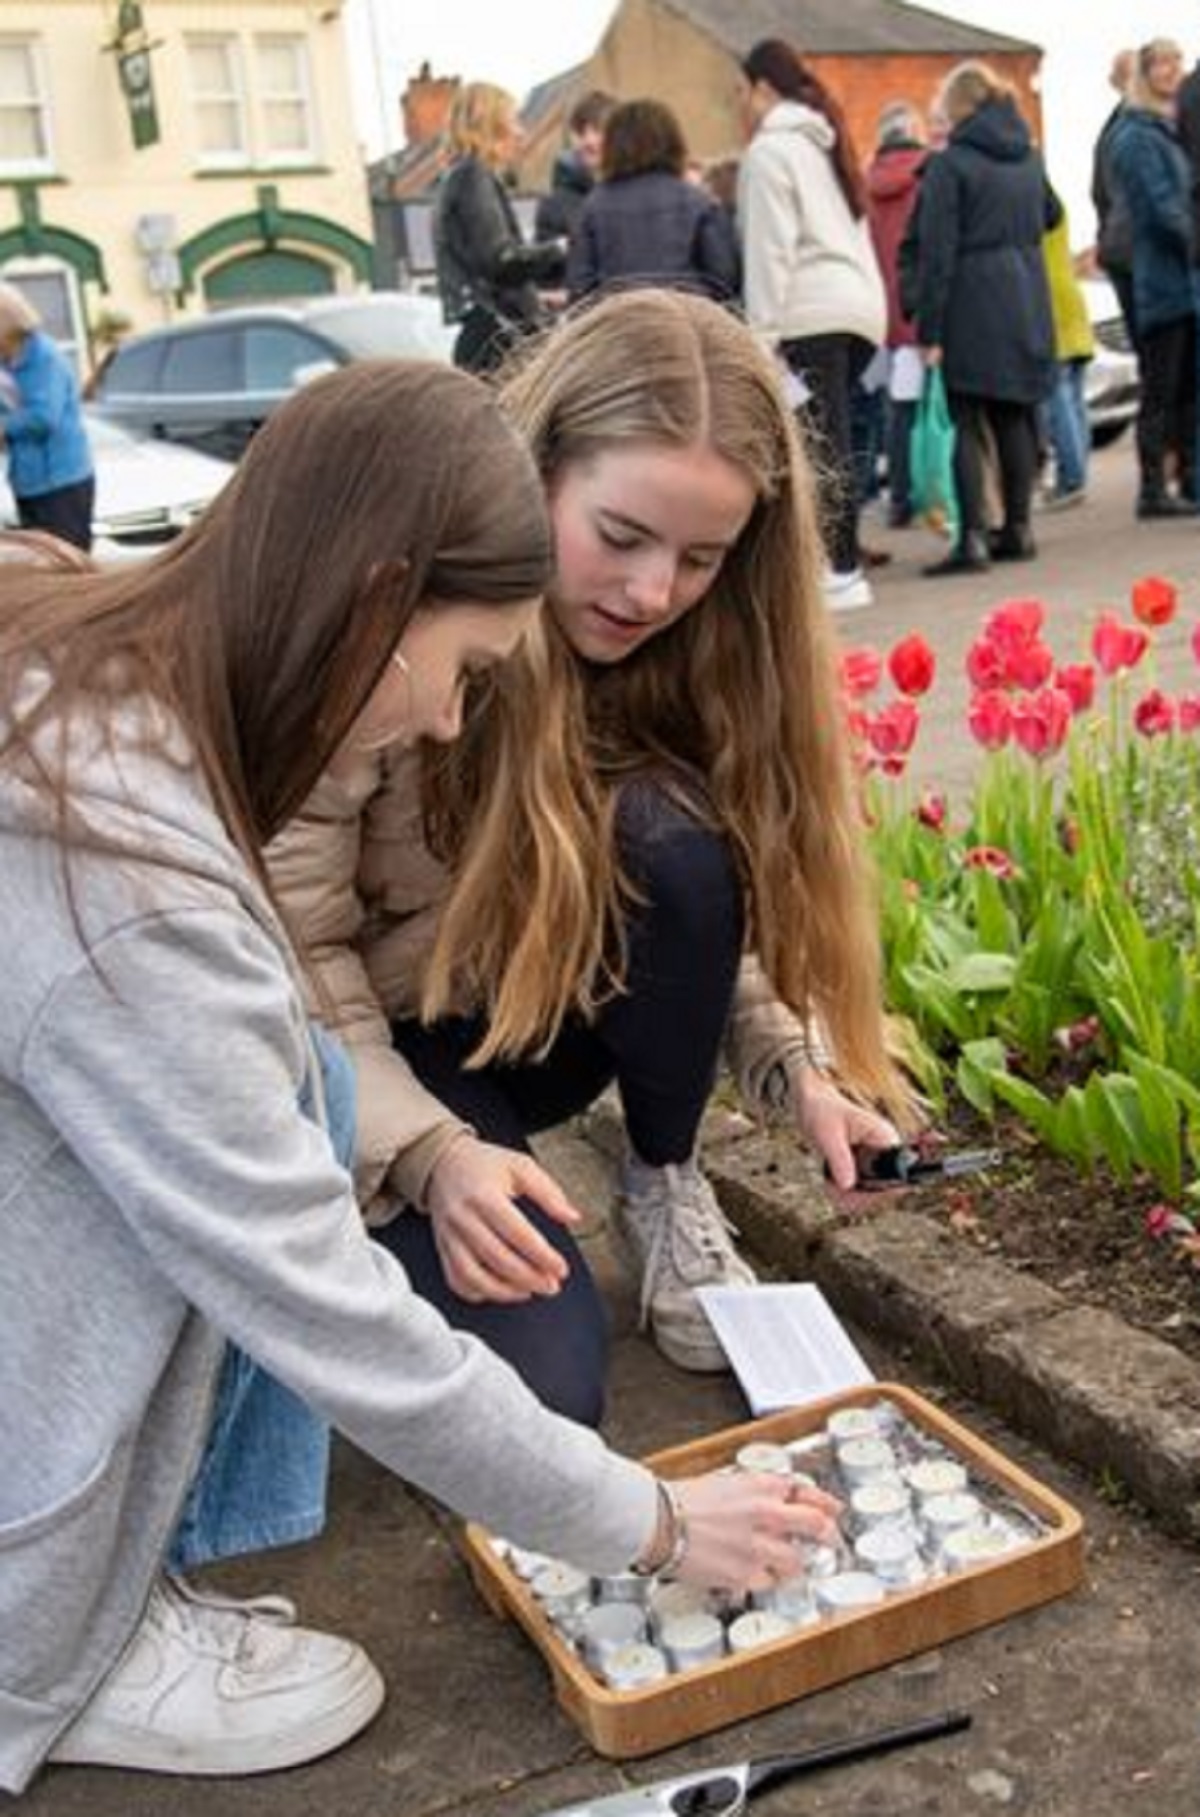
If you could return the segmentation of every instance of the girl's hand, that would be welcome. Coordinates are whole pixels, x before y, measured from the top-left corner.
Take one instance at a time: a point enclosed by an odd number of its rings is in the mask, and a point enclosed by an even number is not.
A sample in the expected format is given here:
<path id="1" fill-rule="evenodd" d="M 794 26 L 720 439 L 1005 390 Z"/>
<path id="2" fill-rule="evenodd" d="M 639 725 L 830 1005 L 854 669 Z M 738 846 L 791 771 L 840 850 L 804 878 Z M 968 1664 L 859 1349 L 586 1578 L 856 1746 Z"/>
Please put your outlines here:
<path id="1" fill-rule="evenodd" d="M 902 1138 L 890 1120 L 844 1096 L 829 1079 L 809 1067 L 797 1072 L 792 1083 L 792 1108 L 799 1134 L 823 1159 L 833 1184 L 844 1190 L 854 1189 L 858 1170 L 853 1151 L 857 1148 L 884 1149 L 896 1146 Z"/>
<path id="2" fill-rule="evenodd" d="M 732 1471 L 672 1482 L 687 1526 L 687 1546 L 675 1576 L 700 1587 L 727 1589 L 738 1593 L 763 1588 L 798 1574 L 804 1561 L 798 1540 L 832 1545 L 838 1538 L 837 1517 L 841 1506 L 831 1495 L 779 1476 Z"/>
<path id="3" fill-rule="evenodd" d="M 582 1216 L 550 1175 L 530 1156 L 464 1135 L 448 1147 L 436 1163 L 427 1186 L 425 1208 L 432 1220 L 434 1239 L 449 1286 L 468 1302 L 521 1303 L 536 1295 L 556 1295 L 568 1273 L 568 1264 L 514 1203 L 521 1195 L 535 1201 L 541 1211 L 567 1227 L 578 1225 Z"/>

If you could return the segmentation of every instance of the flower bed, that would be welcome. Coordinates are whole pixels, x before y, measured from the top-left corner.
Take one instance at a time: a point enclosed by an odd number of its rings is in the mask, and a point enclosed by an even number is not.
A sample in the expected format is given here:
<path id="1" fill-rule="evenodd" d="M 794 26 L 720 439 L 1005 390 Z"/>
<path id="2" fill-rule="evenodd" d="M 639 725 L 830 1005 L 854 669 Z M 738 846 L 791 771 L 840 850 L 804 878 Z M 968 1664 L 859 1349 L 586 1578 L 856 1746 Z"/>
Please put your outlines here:
<path id="1" fill-rule="evenodd" d="M 915 795 L 905 774 L 920 728 L 921 700 L 938 681 L 934 653 L 920 636 L 906 637 L 885 655 L 865 647 L 846 651 L 842 668 L 880 881 L 888 1001 L 911 1032 L 912 1067 L 935 1107 L 953 1090 L 986 1117 L 1007 1106 L 1050 1149 L 1086 1171 L 1101 1167 L 1122 1183 L 1153 1181 L 1158 1195 L 1148 1226 L 1190 1256 L 1200 1244 L 1192 1223 L 1200 1203 L 1200 956 L 1200 693 L 1170 695 L 1155 684 L 1155 636 L 1179 611 L 1175 587 L 1156 576 L 1133 585 L 1130 614 L 1100 613 L 1085 652 L 1053 651 L 1045 637 L 1046 611 L 1037 599 L 1013 600 L 989 613 L 967 654 L 963 709 L 972 735 L 988 752 L 980 779 L 961 811 L 932 790 Z M 1191 644 L 1200 662 L 1200 625 Z"/>

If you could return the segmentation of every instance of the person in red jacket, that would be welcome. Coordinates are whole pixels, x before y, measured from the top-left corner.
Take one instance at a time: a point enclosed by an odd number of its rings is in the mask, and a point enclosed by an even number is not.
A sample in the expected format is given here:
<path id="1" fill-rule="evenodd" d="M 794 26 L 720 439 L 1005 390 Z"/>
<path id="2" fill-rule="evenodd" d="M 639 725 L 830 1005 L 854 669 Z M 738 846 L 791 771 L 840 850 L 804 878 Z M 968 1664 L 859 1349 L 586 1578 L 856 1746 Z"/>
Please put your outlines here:
<path id="1" fill-rule="evenodd" d="M 888 305 L 886 339 L 888 405 L 886 447 L 890 526 L 905 528 L 914 518 L 910 492 L 909 439 L 923 375 L 914 326 L 902 311 L 898 266 L 900 249 L 918 194 L 921 169 L 928 154 L 921 114 L 912 104 L 899 99 L 883 107 L 878 122 L 876 152 L 866 172 L 867 211 L 875 252 L 885 283 Z"/>

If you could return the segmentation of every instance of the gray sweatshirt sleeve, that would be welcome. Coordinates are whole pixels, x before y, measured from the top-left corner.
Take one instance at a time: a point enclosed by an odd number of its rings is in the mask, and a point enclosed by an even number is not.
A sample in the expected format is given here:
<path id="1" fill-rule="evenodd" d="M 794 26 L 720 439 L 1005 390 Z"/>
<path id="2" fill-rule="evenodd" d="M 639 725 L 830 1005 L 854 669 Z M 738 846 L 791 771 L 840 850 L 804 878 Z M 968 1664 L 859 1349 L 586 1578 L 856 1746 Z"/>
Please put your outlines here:
<path id="1" fill-rule="evenodd" d="M 642 1467 L 611 1452 L 595 1434 L 543 1409 L 512 1370 L 476 1339 L 452 1331 L 436 1311 L 412 1292 L 402 1268 L 365 1234 L 352 1192 L 325 1136 L 296 1106 L 307 1053 L 303 1011 L 283 958 L 268 932 L 232 902 L 132 916 L 60 975 L 28 1030 L 21 1056 L 21 1081 L 102 1190 L 167 1295 L 178 1295 L 381 1462 L 451 1507 L 525 1544 L 606 1572 L 626 1565 L 647 1545 L 656 1520 L 653 1479 Z"/>

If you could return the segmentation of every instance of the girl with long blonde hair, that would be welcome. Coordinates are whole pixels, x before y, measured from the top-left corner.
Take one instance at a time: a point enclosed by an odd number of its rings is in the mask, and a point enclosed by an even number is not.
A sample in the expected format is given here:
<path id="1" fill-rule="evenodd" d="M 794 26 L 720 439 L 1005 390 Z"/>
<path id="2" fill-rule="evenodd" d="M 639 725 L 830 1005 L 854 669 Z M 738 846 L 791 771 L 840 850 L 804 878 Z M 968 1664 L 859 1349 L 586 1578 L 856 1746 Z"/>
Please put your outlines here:
<path id="1" fill-rule="evenodd" d="M 547 1399 L 584 1419 L 600 1417 L 606 1321 L 571 1230 L 577 1214 L 526 1151 L 529 1133 L 577 1112 L 615 1082 L 629 1139 L 614 1227 L 641 1285 L 644 1315 L 661 1349 L 684 1368 L 719 1369 L 725 1361 L 695 1295 L 700 1284 L 752 1279 L 696 1158 L 697 1133 L 723 1047 L 749 1103 L 781 1113 L 820 1151 L 840 1185 L 853 1183 L 855 1146 L 890 1144 L 906 1096 L 885 1051 L 874 909 L 842 722 L 832 636 L 821 598 L 821 548 L 809 471 L 773 365 L 744 326 L 716 304 L 682 293 L 643 289 L 607 299 L 550 332 L 503 380 L 500 402 L 534 449 L 548 497 L 557 553 L 543 640 L 525 658 L 547 666 L 537 721 L 517 665 L 471 714 L 462 742 L 417 776 L 412 761 L 383 757 L 373 769 L 329 779 L 276 852 L 275 878 L 312 943 L 356 1058 L 360 1085 L 359 1185 L 420 1291 L 504 1352 Z M 413 868 L 400 834 L 418 815 L 454 881 L 429 950 L 434 874 Z M 525 756 L 532 740 L 543 749 L 535 797 Z"/>

